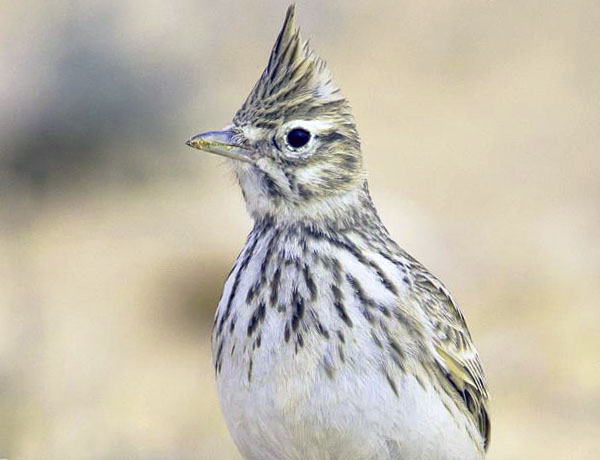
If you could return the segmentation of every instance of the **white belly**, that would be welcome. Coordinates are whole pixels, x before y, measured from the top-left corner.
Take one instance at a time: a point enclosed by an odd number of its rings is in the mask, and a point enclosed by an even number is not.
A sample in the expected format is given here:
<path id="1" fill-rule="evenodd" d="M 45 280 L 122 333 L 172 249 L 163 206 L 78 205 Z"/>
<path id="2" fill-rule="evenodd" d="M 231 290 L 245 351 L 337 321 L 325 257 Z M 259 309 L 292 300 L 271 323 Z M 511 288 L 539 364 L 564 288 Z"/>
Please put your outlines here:
<path id="1" fill-rule="evenodd" d="M 341 368 L 330 378 L 325 371 L 317 366 L 307 367 L 300 354 L 295 355 L 282 365 L 278 359 L 269 359 L 269 364 L 262 368 L 255 360 L 252 380 L 248 381 L 246 367 L 235 368 L 225 364 L 218 378 L 218 392 L 224 415 L 234 440 L 244 458 L 248 460 L 437 460 L 482 460 L 483 455 L 464 427 L 469 421 L 459 416 L 455 419 L 442 402 L 439 394 L 426 384 L 425 389 L 411 376 L 399 377 L 396 395 L 382 373 L 361 369 Z"/>

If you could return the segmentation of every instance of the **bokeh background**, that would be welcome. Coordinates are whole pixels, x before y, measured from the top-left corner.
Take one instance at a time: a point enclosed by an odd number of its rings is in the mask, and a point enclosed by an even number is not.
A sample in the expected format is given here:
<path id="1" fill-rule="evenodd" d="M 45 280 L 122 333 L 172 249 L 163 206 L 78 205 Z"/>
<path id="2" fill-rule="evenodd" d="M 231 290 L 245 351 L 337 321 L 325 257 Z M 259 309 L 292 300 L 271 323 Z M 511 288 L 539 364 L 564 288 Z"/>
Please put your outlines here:
<path id="1" fill-rule="evenodd" d="M 214 2 L 194 0 L 25 1 L 0 3 L 0 454 L 13 460 L 240 459 L 227 433 L 218 408 L 209 353 L 210 325 L 222 284 L 251 226 L 231 173 L 220 160 L 187 148 L 183 142 L 192 134 L 226 125 L 262 71 L 284 15 L 287 2 Z M 393 1 L 298 2 L 298 21 L 305 35 L 329 64 L 337 82 L 352 103 L 363 142 L 373 198 L 395 239 L 446 282 L 464 311 L 484 362 L 492 395 L 492 440 L 489 459 L 600 459 L 600 135 L 600 2 L 593 0 L 457 0 Z"/>

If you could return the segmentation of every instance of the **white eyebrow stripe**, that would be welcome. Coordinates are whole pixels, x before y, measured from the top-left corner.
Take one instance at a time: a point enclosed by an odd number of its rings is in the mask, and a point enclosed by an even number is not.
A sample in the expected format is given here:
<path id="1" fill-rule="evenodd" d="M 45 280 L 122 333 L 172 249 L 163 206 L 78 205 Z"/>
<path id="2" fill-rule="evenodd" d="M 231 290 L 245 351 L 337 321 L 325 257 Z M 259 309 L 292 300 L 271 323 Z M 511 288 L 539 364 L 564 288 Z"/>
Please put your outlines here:
<path id="1" fill-rule="evenodd" d="M 335 123 L 330 122 L 321 120 L 310 120 L 296 119 L 288 122 L 283 125 L 284 131 L 288 131 L 295 128 L 304 128 L 308 130 L 313 133 L 317 133 L 331 130 L 331 129 L 335 128 Z"/>

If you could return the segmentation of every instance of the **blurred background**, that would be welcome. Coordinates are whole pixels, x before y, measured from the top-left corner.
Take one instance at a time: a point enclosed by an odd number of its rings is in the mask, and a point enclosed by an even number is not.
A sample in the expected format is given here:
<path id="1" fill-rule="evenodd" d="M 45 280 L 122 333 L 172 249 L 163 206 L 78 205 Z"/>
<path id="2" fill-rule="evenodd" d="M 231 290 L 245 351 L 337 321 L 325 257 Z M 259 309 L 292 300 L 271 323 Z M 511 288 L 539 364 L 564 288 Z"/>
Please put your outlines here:
<path id="1" fill-rule="evenodd" d="M 214 2 L 193 0 L 23 1 L 0 5 L 0 456 L 14 460 L 157 459 L 239 459 L 219 412 L 209 352 L 210 325 L 224 280 L 251 226 L 232 174 L 220 160 L 184 146 L 190 135 L 226 125 L 261 73 L 284 16 L 287 2 Z M 363 142 L 373 198 L 394 238 L 445 281 L 462 307 L 483 360 L 492 394 L 492 440 L 489 459 L 600 459 L 600 303 L 600 3 L 594 0 L 460 0 L 395 1 L 298 2 L 298 20 L 304 35 L 329 64 L 337 82 L 352 104 Z"/>

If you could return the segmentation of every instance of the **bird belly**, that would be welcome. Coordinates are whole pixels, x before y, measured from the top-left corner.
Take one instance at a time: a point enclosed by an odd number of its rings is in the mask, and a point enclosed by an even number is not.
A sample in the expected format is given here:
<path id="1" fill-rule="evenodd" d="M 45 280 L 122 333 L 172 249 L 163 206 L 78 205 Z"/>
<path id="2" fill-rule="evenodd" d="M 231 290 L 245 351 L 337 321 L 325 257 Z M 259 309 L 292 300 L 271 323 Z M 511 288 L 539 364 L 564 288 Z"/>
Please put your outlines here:
<path id="1" fill-rule="evenodd" d="M 341 366 L 330 373 L 326 372 L 309 353 L 286 353 L 286 348 L 267 352 L 263 362 L 255 355 L 252 376 L 248 381 L 247 366 L 241 366 L 233 360 L 225 363 L 217 378 L 219 398 L 230 432 L 243 457 L 248 460 L 338 460 L 478 460 L 483 458 L 480 443 L 471 438 L 464 425 L 469 422 L 450 412 L 447 407 L 451 401 L 442 401 L 443 395 L 410 375 L 397 375 L 396 395 L 383 373 L 373 372 L 372 365 L 361 366 L 359 361 L 347 356 L 345 366 Z"/>

